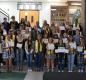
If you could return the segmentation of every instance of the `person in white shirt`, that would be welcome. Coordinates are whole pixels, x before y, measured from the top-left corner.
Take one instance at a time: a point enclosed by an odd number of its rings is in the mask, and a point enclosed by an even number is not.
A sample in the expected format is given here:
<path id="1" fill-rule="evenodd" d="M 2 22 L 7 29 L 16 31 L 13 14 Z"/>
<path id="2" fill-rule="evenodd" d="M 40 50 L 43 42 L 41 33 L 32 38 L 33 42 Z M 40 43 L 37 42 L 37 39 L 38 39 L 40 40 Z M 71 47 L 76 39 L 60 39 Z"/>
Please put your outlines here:
<path id="1" fill-rule="evenodd" d="M 27 59 L 28 71 L 32 71 L 32 60 L 33 56 L 32 52 L 33 54 L 33 49 L 31 37 L 27 37 L 29 38 L 25 41 L 25 50 Z"/>
<path id="2" fill-rule="evenodd" d="M 76 42 L 73 41 L 73 37 L 71 36 L 69 36 L 69 42 L 68 43 L 69 47 L 68 60 L 68 72 L 72 72 L 74 68 L 74 62 L 75 56 L 76 46 Z"/>
<path id="3" fill-rule="evenodd" d="M 84 48 L 84 42 L 82 38 L 80 38 L 80 43 L 77 47 L 78 57 L 78 72 L 83 72 L 84 65 L 83 61 L 84 63 L 84 50 L 85 46 Z"/>
<path id="4" fill-rule="evenodd" d="M 55 54 L 54 53 L 55 45 L 54 47 L 53 39 L 51 38 L 49 38 L 48 43 L 46 49 L 47 47 L 47 67 L 49 72 L 50 66 L 51 66 L 53 72 L 54 64 Z"/>

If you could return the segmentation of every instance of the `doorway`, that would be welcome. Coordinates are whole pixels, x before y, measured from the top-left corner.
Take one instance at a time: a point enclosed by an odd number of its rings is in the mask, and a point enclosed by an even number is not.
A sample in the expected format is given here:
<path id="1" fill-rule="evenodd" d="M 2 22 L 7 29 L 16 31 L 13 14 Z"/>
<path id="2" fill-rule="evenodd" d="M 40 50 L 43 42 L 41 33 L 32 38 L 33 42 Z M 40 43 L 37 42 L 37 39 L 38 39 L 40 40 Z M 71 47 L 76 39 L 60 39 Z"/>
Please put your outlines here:
<path id="1" fill-rule="evenodd" d="M 34 11 L 32 10 L 28 11 L 24 10 L 20 10 L 19 15 L 19 20 L 21 20 L 21 18 L 24 18 L 27 22 L 28 20 L 33 28 L 35 26 L 37 21 L 39 21 L 39 11 Z"/>

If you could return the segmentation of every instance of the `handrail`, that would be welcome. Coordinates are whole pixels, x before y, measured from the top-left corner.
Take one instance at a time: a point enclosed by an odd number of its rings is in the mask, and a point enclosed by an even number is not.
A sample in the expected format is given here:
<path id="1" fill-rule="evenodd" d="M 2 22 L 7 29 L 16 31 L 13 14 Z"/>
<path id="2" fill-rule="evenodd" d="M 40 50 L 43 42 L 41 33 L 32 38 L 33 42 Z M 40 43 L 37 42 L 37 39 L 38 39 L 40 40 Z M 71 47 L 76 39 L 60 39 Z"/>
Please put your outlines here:
<path id="1" fill-rule="evenodd" d="M 3 12 L 8 16 L 10 15 L 2 9 L 0 8 L 1 11 Z"/>
<path id="2" fill-rule="evenodd" d="M 0 8 L 0 12 L 6 16 L 8 17 L 8 21 L 9 19 L 9 14 L 5 12 L 5 11 Z"/>

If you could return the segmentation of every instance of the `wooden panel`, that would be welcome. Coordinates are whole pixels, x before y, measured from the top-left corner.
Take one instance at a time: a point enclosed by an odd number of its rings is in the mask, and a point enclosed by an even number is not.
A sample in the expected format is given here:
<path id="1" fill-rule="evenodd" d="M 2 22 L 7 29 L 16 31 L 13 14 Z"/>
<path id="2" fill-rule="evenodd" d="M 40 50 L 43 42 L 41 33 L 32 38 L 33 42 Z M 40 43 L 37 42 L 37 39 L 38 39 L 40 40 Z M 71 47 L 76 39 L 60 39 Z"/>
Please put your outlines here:
<path id="1" fill-rule="evenodd" d="M 27 17 L 27 21 L 29 21 L 30 22 L 32 27 L 36 24 L 37 21 L 39 21 L 39 11 L 20 11 L 19 17 L 20 15 L 20 21 L 22 17 L 23 18 Z"/>

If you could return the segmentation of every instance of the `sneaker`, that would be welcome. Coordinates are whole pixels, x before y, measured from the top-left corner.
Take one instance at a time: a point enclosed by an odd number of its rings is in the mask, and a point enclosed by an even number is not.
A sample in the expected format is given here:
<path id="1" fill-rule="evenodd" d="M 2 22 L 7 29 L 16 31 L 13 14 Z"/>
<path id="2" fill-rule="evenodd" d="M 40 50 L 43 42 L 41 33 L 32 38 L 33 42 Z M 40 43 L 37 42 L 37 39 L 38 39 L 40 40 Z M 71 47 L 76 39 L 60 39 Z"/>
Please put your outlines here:
<path id="1" fill-rule="evenodd" d="M 28 70 L 31 72 L 32 72 L 32 69 Z"/>
<path id="2" fill-rule="evenodd" d="M 3 63 L 1 63 L 1 68 L 3 65 Z"/>
<path id="3" fill-rule="evenodd" d="M 48 69 L 47 71 L 49 72 L 51 70 Z"/>
<path id="4" fill-rule="evenodd" d="M 52 73 L 54 70 L 55 69 L 52 69 Z"/>
<path id="5" fill-rule="evenodd" d="M 79 68 L 78 72 L 81 72 Z"/>
<path id="6" fill-rule="evenodd" d="M 61 72 L 59 69 L 58 72 Z"/>
<path id="7" fill-rule="evenodd" d="M 30 69 L 28 69 L 28 72 L 30 72 Z"/>
<path id="8" fill-rule="evenodd" d="M 71 72 L 73 71 L 69 71 L 67 72 Z"/>
<path id="9" fill-rule="evenodd" d="M 80 71 L 83 72 L 83 70 Z"/>

